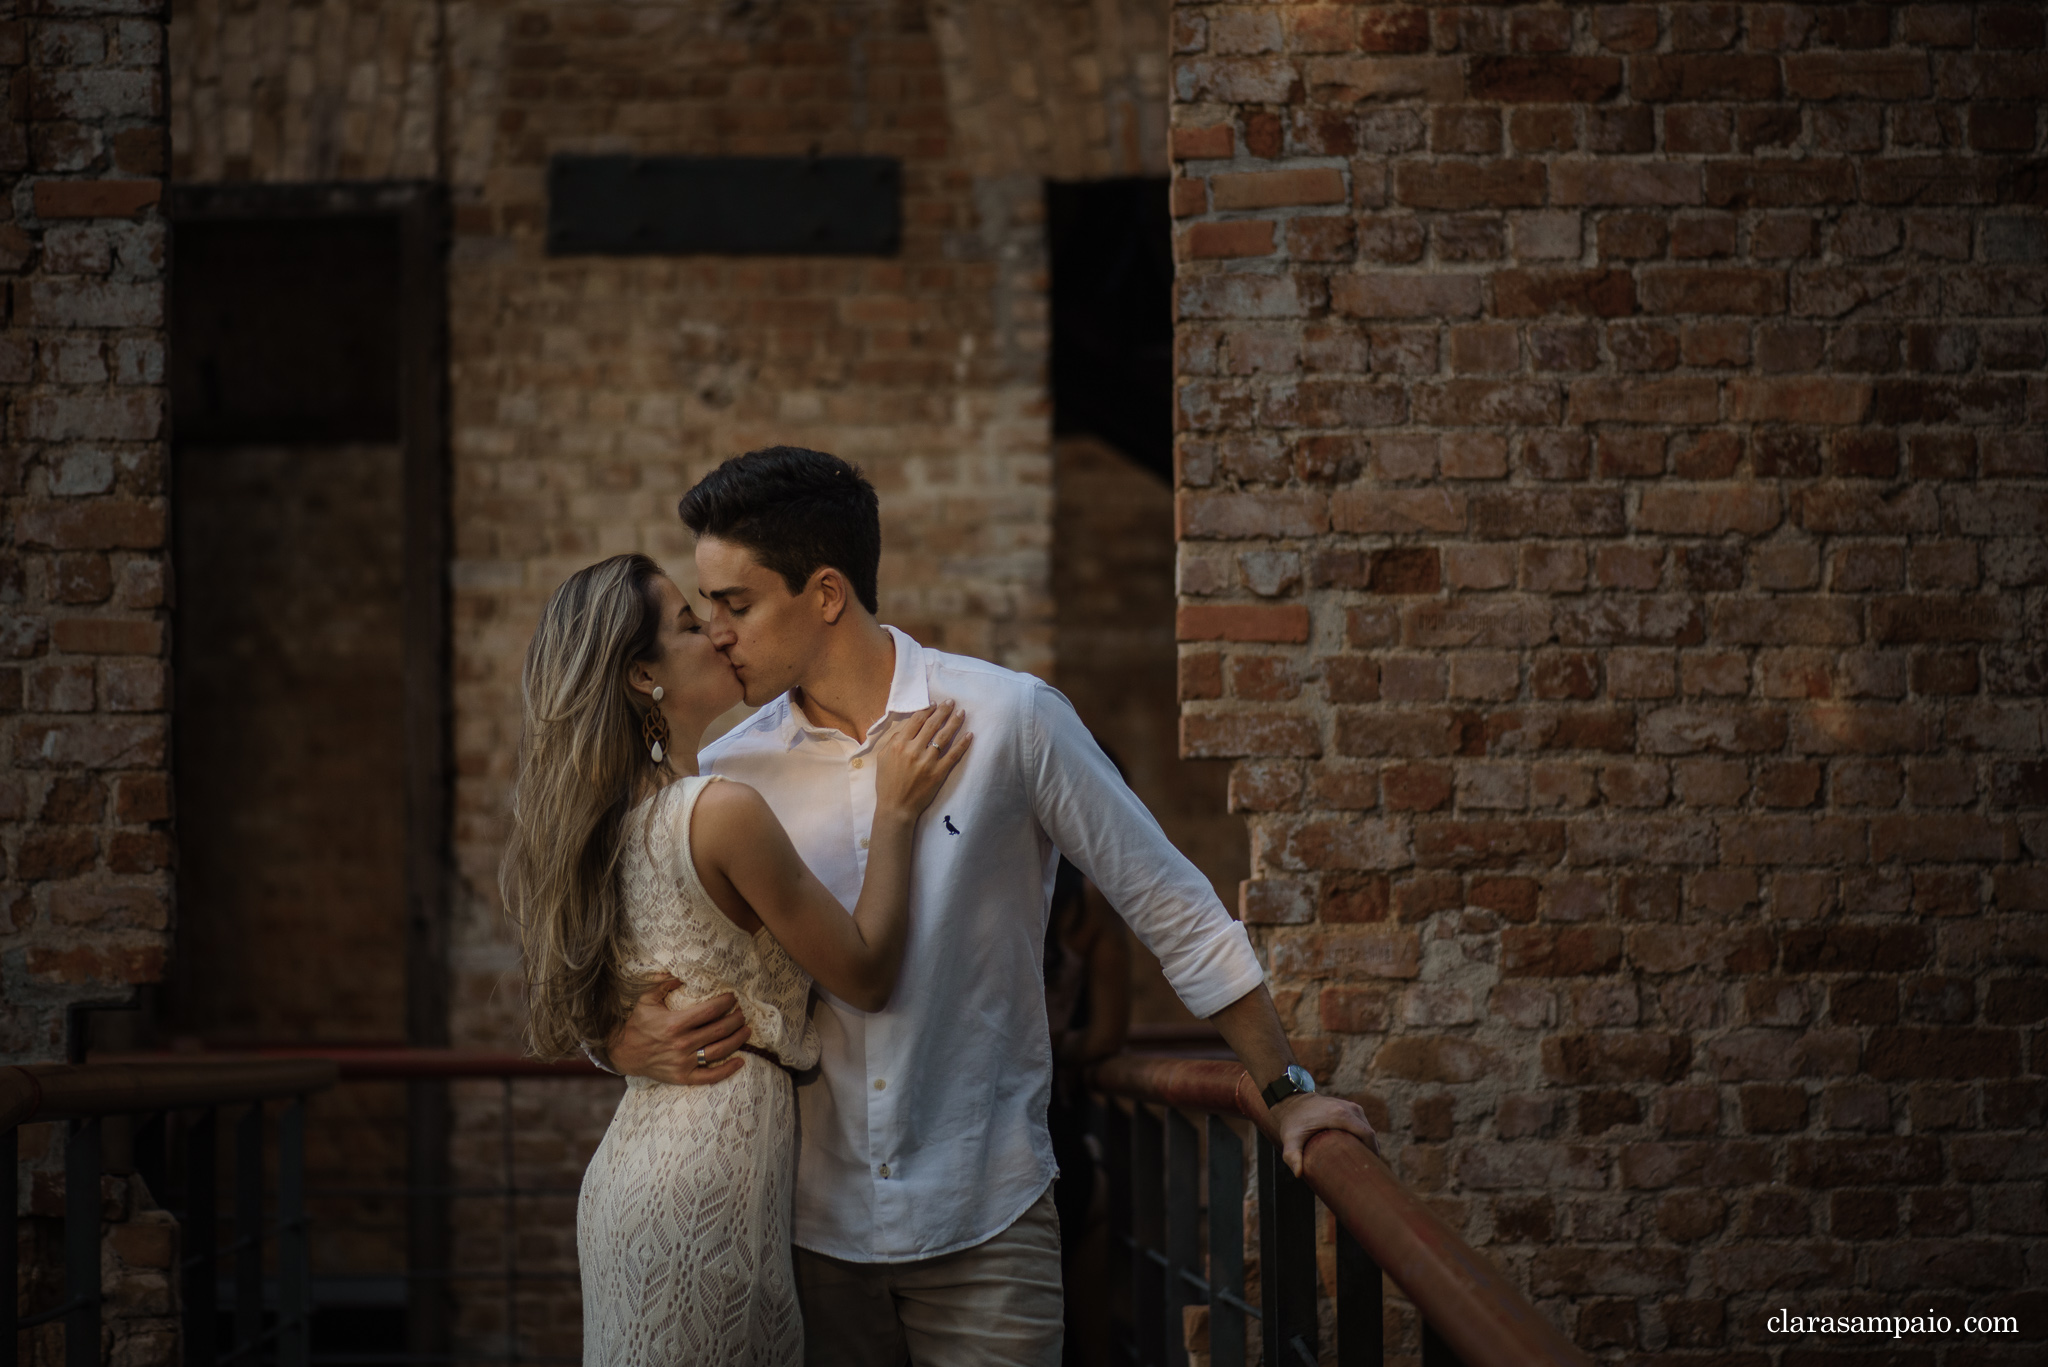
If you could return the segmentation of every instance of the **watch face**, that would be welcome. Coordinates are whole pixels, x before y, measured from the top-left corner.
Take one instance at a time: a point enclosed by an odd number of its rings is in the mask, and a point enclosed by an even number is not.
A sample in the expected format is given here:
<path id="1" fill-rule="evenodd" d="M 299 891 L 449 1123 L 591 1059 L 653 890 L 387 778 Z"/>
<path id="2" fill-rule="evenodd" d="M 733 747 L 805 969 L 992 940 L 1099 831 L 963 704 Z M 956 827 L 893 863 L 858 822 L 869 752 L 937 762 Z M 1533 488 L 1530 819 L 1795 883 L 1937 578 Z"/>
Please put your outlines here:
<path id="1" fill-rule="evenodd" d="M 1285 1076 L 1302 1092 L 1313 1093 L 1315 1089 L 1315 1083 L 1313 1077 L 1303 1068 L 1297 1065 L 1290 1065 Z"/>

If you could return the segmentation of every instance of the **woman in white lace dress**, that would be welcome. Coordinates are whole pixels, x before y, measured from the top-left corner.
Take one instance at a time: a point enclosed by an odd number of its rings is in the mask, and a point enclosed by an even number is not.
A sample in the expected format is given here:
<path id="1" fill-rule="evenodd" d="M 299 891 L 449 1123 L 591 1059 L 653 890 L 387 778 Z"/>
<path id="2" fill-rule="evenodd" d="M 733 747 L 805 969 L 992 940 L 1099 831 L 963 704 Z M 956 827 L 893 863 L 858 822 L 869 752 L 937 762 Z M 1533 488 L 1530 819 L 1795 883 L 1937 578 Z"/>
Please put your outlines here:
<path id="1" fill-rule="evenodd" d="M 670 1085 L 634 1077 L 585 1176 L 577 1215 L 588 1367 L 669 1367 L 801 1363 L 803 1336 L 791 1268 L 789 1229 L 794 1175 L 794 1104 L 788 1072 L 815 1063 L 818 1045 L 806 1011 L 812 979 L 853 1005 L 879 1010 L 891 995 L 905 941 L 911 838 L 917 820 L 970 742 L 950 705 L 894 730 L 878 749 L 877 803 L 862 894 L 851 917 L 804 865 L 765 802 L 748 786 L 696 776 L 697 744 L 708 724 L 741 700 L 733 669 L 706 639 L 681 592 L 646 556 L 617 556 L 571 576 L 550 599 L 524 667 L 524 729 L 503 888 L 524 940 L 531 1048 L 546 1058 L 574 1053 L 581 1041 L 610 1039 L 644 985 L 673 978 L 672 1002 L 732 993 L 752 1029 L 745 1049 L 718 1061 L 697 1053 L 707 1086 Z"/>

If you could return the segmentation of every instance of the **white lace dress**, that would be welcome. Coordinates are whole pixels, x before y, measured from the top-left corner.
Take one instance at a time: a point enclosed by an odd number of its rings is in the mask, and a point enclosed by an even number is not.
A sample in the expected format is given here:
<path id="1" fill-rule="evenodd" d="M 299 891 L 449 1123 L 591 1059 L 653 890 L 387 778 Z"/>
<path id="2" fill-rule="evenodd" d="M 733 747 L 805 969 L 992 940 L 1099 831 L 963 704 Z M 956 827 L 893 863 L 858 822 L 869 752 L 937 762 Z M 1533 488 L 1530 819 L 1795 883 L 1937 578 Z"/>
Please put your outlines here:
<path id="1" fill-rule="evenodd" d="M 710 1086 L 674 1086 L 634 1077 L 582 1182 L 577 1225 L 584 1309 L 585 1367 L 711 1367 L 714 1363 L 798 1367 L 804 1339 L 791 1266 L 790 1227 L 795 1169 L 795 1111 L 790 1077 L 774 1061 L 749 1053 L 735 1078 Z M 721 913 L 702 888 L 690 850 L 690 815 L 713 777 L 677 780 L 629 814 L 622 876 L 633 973 L 670 973 L 682 983 L 671 1005 L 733 991 L 753 1031 L 749 1044 L 800 1070 L 817 1062 L 819 1043 L 807 1015 L 810 980 L 766 930 L 750 937 Z"/>

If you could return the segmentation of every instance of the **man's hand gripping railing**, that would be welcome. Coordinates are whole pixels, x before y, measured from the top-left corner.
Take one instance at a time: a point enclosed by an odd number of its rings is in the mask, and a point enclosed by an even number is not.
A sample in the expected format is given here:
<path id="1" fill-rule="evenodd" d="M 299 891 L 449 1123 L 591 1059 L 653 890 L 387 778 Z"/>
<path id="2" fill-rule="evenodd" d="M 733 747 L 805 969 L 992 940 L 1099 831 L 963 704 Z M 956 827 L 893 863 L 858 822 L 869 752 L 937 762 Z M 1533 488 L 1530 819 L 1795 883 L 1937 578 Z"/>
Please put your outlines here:
<path id="1" fill-rule="evenodd" d="M 1278 1161 L 1278 1132 L 1248 1074 L 1233 1061 L 1125 1055 L 1101 1063 L 1090 1075 L 1098 1095 L 1135 1102 L 1129 1113 L 1107 1103 L 1103 1137 L 1114 1189 L 1110 1199 L 1130 1214 L 1114 1221 L 1133 1250 L 1134 1349 L 1140 1362 L 1181 1363 L 1181 1307 L 1207 1298 L 1211 1308 L 1210 1351 L 1217 1367 L 1243 1362 L 1242 1236 L 1233 1206 L 1241 1197 L 1241 1176 L 1225 1171 L 1240 1151 L 1234 1132 L 1215 1118 L 1210 1121 L 1210 1278 L 1201 1278 L 1199 1250 L 1193 1247 L 1195 1131 L 1180 1111 L 1248 1118 L 1257 1129 L 1262 1289 L 1258 1311 L 1268 1364 L 1316 1362 L 1318 1327 L 1313 1200 L 1319 1198 L 1337 1217 L 1337 1361 L 1345 1367 L 1382 1361 L 1383 1310 L 1379 1272 L 1394 1280 L 1422 1315 L 1424 1365 L 1462 1363 L 1466 1367 L 1585 1367 L 1587 1360 L 1499 1271 L 1398 1180 L 1381 1159 L 1350 1133 L 1326 1130 L 1309 1138 L 1299 1179 Z M 1150 1106 L 1167 1108 L 1163 1128 Z"/>

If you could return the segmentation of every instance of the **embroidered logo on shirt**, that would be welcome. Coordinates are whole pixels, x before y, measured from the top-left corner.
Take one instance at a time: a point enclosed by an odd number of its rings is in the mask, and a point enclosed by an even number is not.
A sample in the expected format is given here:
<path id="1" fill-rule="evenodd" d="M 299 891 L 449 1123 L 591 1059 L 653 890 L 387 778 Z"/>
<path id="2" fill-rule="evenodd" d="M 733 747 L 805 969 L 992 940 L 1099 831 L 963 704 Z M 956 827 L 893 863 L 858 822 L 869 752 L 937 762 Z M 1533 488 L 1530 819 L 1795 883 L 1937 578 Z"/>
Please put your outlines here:
<path id="1" fill-rule="evenodd" d="M 957 836 L 961 834 L 951 821 L 950 814 L 943 816 L 943 823 L 946 830 L 951 834 Z"/>

